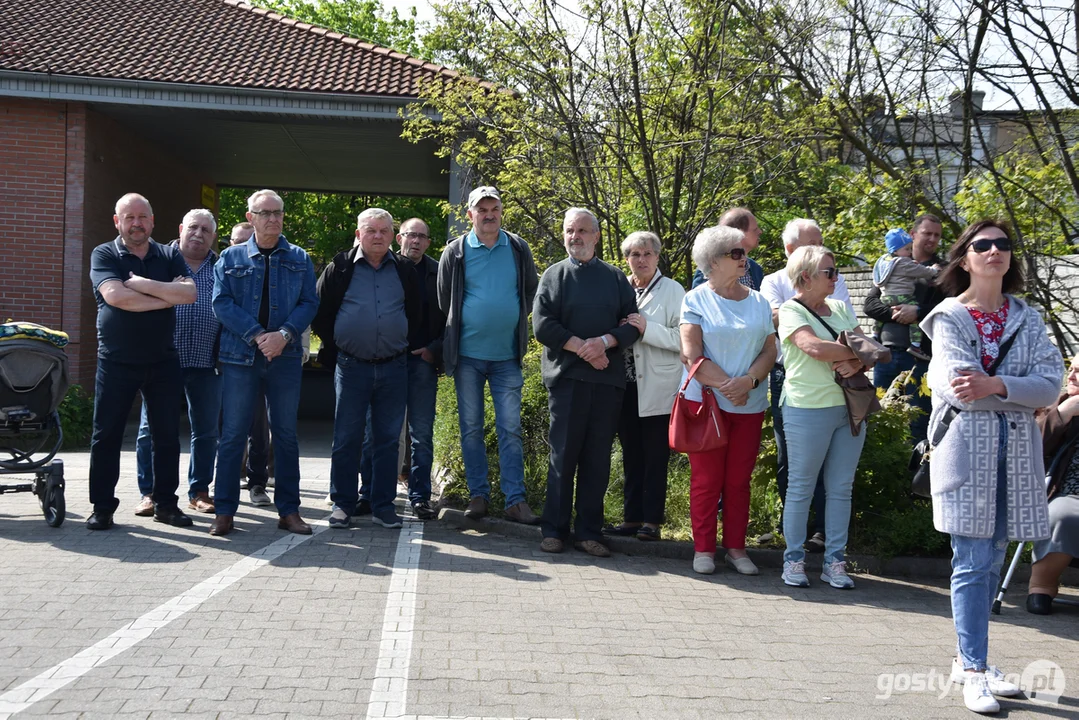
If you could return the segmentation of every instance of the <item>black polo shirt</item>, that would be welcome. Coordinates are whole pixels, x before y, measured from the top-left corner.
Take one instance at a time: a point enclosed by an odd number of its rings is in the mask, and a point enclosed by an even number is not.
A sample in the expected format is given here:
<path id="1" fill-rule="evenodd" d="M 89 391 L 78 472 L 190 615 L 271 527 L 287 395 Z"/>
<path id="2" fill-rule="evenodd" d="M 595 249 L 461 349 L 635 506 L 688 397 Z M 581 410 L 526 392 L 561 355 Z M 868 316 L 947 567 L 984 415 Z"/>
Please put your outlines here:
<path id="1" fill-rule="evenodd" d="M 170 282 L 179 276 L 191 277 L 190 269 L 178 250 L 150 239 L 146 257 L 142 259 L 129 252 L 119 236 L 111 242 L 97 246 L 92 252 L 90 278 L 97 304 L 98 357 L 126 363 L 141 364 L 154 363 L 178 357 L 174 342 L 175 309 L 171 307 L 165 309 L 143 312 L 133 312 L 114 307 L 106 303 L 99 290 L 102 283 L 111 280 L 125 281 L 132 273 L 155 281 Z"/>

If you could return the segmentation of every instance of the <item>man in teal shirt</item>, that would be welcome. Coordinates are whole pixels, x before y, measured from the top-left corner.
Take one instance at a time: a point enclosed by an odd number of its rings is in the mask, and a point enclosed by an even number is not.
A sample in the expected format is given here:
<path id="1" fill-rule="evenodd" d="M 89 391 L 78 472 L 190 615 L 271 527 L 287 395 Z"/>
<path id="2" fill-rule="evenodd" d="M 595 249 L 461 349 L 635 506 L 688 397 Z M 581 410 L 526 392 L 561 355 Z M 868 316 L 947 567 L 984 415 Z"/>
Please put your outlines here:
<path id="1" fill-rule="evenodd" d="M 501 475 L 500 485 L 505 497 L 505 514 L 508 519 L 528 524 L 539 522 L 525 499 L 521 421 L 522 361 L 528 338 L 528 319 L 539 280 L 530 248 L 522 238 L 501 228 L 502 203 L 498 189 L 487 186 L 474 189 L 469 195 L 468 216 L 474 228 L 448 244 L 439 263 L 437 289 L 439 306 L 447 316 L 443 355 L 447 374 L 454 378 L 458 402 L 462 451 L 470 497 L 466 516 L 476 519 L 486 516 L 490 493 L 484 433 L 484 384 L 489 384 L 494 405 Z"/>

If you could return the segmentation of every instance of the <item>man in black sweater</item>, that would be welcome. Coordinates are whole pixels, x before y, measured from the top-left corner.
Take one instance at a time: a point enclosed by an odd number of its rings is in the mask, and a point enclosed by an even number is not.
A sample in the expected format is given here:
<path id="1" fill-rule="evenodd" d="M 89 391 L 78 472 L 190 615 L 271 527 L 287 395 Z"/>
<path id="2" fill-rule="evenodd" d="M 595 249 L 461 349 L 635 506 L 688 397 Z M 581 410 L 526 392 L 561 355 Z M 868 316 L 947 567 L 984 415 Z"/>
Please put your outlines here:
<path id="1" fill-rule="evenodd" d="M 881 342 L 892 350 L 892 362 L 877 365 L 874 369 L 874 386 L 887 389 L 901 372 L 913 370 L 905 389 L 913 404 L 925 412 L 912 423 L 912 444 L 925 438 L 930 408 L 930 397 L 919 392 L 920 381 L 928 368 L 928 363 L 917 360 L 907 352 L 910 326 L 920 322 L 944 297 L 941 289 L 931 282 L 918 281 L 915 287 L 916 304 L 889 306 L 882 304 L 880 288 L 873 287 L 865 299 L 863 309 L 868 317 L 883 323 L 880 335 Z M 943 266 L 944 262 L 937 252 L 942 232 L 942 223 L 936 215 L 922 214 L 915 218 L 911 231 L 913 241 L 912 256 L 915 261 L 926 266 L 939 265 Z M 930 339 L 923 340 L 923 352 L 931 353 Z"/>
<path id="2" fill-rule="evenodd" d="M 533 323 L 536 339 L 545 346 L 541 362 L 542 376 L 549 393 L 550 426 L 549 443 L 551 447 L 545 507 L 541 519 L 542 536 L 541 551 L 561 552 L 569 536 L 574 504 L 574 475 L 578 475 L 575 530 L 576 548 L 598 557 L 610 556 L 608 548 L 602 544 L 603 499 L 610 474 L 610 456 L 625 386 L 625 370 L 621 352 L 639 338 L 639 331 L 624 320 L 637 310 L 634 293 L 623 272 L 594 255 L 600 236 L 597 218 L 589 211 L 578 207 L 567 210 L 563 225 L 564 241 L 569 257 L 549 267 L 540 280 L 533 308 Z"/>

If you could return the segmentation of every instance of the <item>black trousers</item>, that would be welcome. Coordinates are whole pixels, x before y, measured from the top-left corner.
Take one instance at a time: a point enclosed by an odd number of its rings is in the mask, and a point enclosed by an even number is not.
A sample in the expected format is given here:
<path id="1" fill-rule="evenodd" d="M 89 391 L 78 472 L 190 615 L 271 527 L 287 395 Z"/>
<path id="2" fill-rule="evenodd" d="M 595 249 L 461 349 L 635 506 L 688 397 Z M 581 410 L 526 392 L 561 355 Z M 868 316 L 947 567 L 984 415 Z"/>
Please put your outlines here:
<path id="1" fill-rule="evenodd" d="M 572 533 L 577 541 L 602 539 L 603 501 L 610 475 L 610 455 L 617 428 L 624 390 L 613 386 L 562 378 L 549 390 L 550 429 L 549 434 L 550 456 L 546 500 L 541 522 L 543 537 L 569 538 L 574 506 L 577 511 Z M 577 480 L 574 503 L 574 476 Z"/>
<path id="2" fill-rule="evenodd" d="M 625 477 L 624 494 L 624 521 L 628 523 L 641 523 L 662 524 L 664 520 L 667 489 L 667 473 L 670 454 L 668 439 L 669 414 L 644 417 L 638 415 L 638 387 L 636 382 L 628 382 L 625 390 L 618 427 L 618 434 L 622 449 L 623 468 Z"/>
<path id="3" fill-rule="evenodd" d="M 267 404 L 264 389 L 259 389 L 247 444 L 246 470 L 249 486 L 267 486 L 269 475 L 272 475 L 270 434 Z"/>

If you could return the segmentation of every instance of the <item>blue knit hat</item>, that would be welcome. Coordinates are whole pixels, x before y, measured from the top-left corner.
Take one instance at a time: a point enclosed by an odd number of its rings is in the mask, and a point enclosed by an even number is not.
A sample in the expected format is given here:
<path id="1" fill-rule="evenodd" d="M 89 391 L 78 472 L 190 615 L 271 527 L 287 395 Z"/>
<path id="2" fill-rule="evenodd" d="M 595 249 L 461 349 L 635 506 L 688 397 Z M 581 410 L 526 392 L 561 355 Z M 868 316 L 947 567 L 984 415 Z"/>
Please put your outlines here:
<path id="1" fill-rule="evenodd" d="M 893 254 L 898 250 L 913 242 L 912 238 L 903 228 L 896 228 L 891 230 L 886 234 L 885 239 L 886 248 L 888 252 Z"/>

